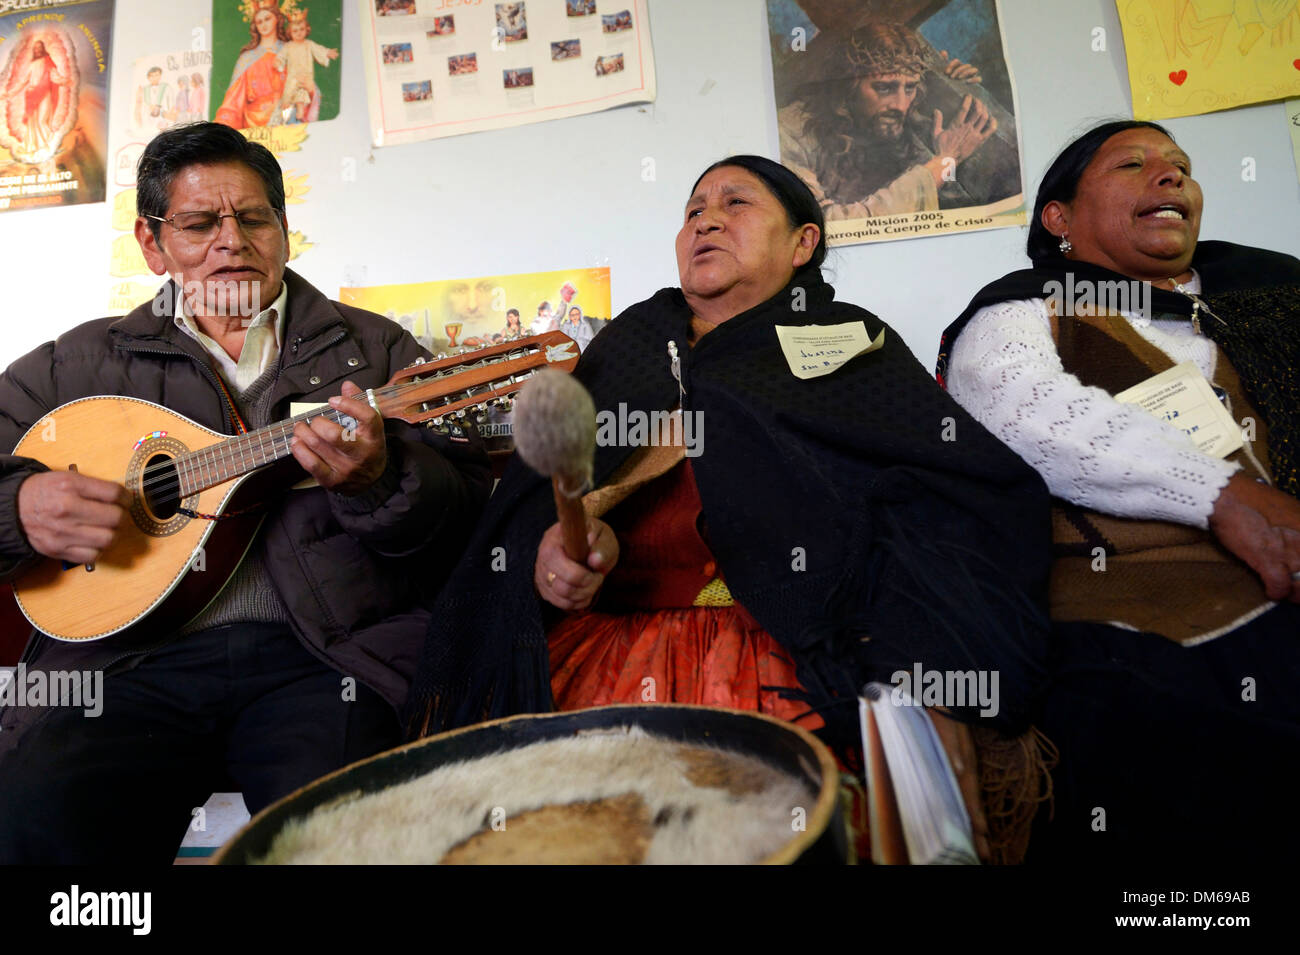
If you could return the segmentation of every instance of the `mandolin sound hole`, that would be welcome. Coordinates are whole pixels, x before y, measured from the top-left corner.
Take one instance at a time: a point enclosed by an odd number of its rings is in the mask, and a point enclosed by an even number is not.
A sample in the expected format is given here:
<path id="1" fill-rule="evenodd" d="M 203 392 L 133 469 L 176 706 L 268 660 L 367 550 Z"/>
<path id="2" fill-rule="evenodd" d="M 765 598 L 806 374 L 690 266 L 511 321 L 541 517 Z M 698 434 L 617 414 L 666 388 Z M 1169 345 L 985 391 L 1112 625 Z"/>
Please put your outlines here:
<path id="1" fill-rule="evenodd" d="M 178 473 L 173 458 L 163 454 L 155 454 L 148 459 L 143 470 L 141 486 L 141 493 L 147 510 L 154 519 L 161 522 L 167 521 L 177 513 L 181 505 L 179 479 Z"/>

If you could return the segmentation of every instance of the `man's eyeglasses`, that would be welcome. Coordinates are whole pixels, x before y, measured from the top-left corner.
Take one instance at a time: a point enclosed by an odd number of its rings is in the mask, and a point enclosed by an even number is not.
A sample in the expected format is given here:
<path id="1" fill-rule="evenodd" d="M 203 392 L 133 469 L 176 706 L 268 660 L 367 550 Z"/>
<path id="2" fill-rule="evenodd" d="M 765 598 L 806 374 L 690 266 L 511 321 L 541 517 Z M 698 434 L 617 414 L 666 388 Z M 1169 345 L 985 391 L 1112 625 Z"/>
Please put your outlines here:
<path id="1" fill-rule="evenodd" d="M 168 218 L 145 214 L 145 217 L 170 225 L 185 237 L 194 240 L 207 240 L 215 237 L 221 227 L 221 221 L 226 218 L 234 218 L 245 234 L 251 236 L 263 234 L 273 229 L 280 229 L 282 210 L 267 206 L 261 206 L 225 214 L 205 211 L 183 212 Z"/>

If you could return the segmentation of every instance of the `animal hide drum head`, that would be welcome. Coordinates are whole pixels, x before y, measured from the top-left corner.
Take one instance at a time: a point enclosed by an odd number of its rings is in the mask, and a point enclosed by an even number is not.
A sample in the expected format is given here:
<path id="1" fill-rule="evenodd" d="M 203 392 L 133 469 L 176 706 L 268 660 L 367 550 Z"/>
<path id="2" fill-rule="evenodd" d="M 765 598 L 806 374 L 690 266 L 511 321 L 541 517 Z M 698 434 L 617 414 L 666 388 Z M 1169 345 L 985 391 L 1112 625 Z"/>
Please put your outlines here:
<path id="1" fill-rule="evenodd" d="M 837 765 L 826 747 L 802 729 L 760 714 L 704 707 L 658 704 L 614 707 L 504 719 L 435 736 L 365 760 L 318 780 L 258 814 L 214 859 L 217 864 L 644 864 L 846 861 L 847 841 L 839 810 Z"/>

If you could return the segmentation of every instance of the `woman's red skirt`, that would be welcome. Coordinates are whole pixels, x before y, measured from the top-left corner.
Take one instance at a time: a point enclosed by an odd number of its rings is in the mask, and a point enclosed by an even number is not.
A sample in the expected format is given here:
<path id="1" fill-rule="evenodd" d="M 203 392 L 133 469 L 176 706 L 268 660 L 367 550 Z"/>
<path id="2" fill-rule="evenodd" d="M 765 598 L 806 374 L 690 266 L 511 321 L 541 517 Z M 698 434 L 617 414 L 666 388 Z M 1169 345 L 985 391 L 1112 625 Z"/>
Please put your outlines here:
<path id="1" fill-rule="evenodd" d="M 823 726 L 820 716 L 810 713 L 806 703 L 781 697 L 776 688 L 798 688 L 794 665 L 777 642 L 734 606 L 635 611 L 616 614 L 593 612 L 569 615 L 549 631 L 551 681 L 557 710 L 624 703 L 678 702 L 761 712 L 812 730 Z"/>

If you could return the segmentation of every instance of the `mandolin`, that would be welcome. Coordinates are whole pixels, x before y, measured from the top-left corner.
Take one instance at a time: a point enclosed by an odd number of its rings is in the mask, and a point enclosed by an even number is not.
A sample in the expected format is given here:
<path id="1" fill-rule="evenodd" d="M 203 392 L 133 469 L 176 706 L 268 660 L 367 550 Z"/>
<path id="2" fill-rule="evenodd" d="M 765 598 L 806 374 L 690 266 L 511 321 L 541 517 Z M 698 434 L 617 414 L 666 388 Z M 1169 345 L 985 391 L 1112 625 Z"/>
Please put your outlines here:
<path id="1" fill-rule="evenodd" d="M 194 618 L 220 592 L 251 545 L 265 512 L 259 505 L 304 476 L 289 452 L 295 423 L 323 416 L 345 427 L 354 423 L 346 412 L 324 405 L 236 438 L 217 433 L 159 405 L 129 396 L 93 396 L 72 401 L 51 411 L 28 430 L 12 453 L 38 460 L 52 470 L 65 469 L 123 484 L 130 495 L 129 521 L 124 521 L 117 538 L 92 564 L 74 565 L 53 559 L 41 560 L 14 580 L 14 592 L 22 612 L 37 629 L 56 639 L 76 642 L 97 640 L 130 630 L 133 636 L 167 632 Z M 529 377 L 546 366 L 571 372 L 579 356 L 576 344 L 559 330 L 414 364 L 397 372 L 386 385 L 353 396 L 385 417 L 456 433 L 462 423 L 493 405 L 504 405 Z"/>

